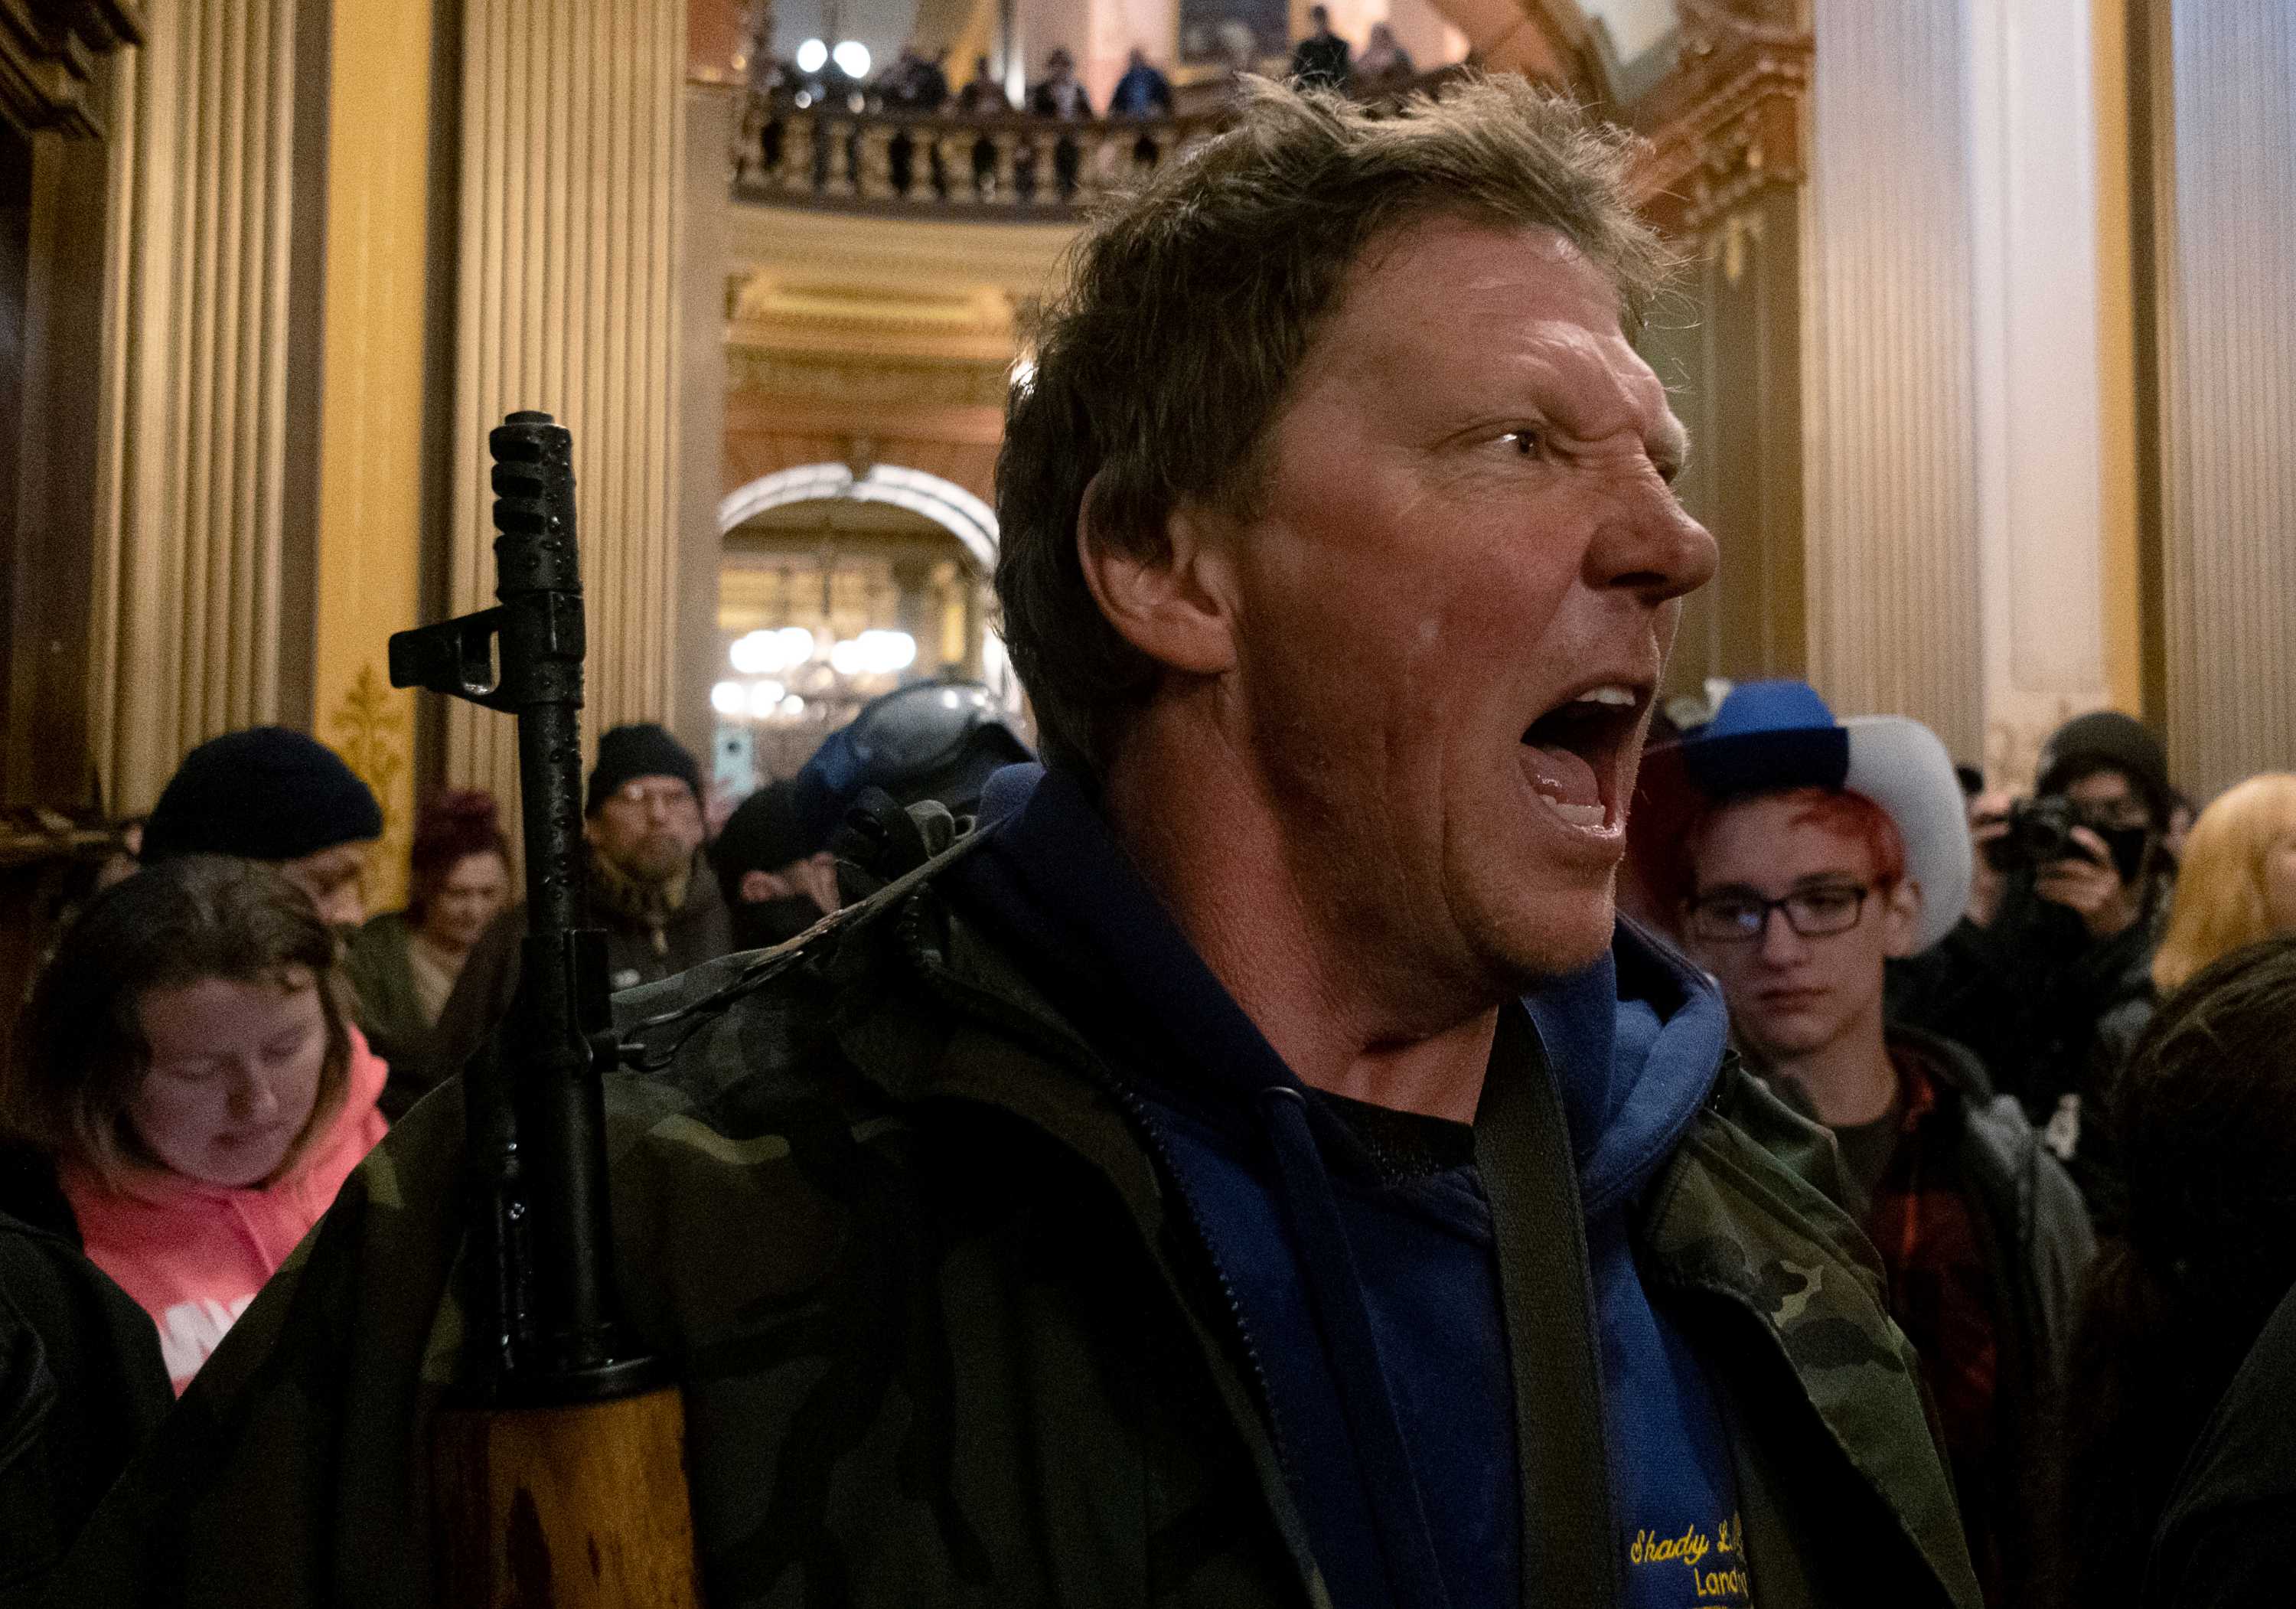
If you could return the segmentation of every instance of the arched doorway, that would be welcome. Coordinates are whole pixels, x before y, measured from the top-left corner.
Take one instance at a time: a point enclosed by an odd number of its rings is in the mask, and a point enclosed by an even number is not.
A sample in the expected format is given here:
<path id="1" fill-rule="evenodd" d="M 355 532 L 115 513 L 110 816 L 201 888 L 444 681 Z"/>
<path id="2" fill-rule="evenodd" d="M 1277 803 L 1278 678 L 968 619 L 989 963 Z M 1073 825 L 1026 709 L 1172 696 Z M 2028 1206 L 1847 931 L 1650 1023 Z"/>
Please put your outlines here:
<path id="1" fill-rule="evenodd" d="M 857 474 L 845 463 L 824 462 L 783 469 L 735 488 L 720 501 L 719 667 L 711 698 L 717 726 L 715 772 L 726 794 L 738 797 L 760 783 L 793 774 L 818 744 L 869 699 L 909 681 L 937 678 L 982 681 L 1019 710 L 1019 691 L 991 627 L 989 581 L 998 548 L 996 514 L 973 493 L 940 477 L 899 465 L 874 464 Z"/>

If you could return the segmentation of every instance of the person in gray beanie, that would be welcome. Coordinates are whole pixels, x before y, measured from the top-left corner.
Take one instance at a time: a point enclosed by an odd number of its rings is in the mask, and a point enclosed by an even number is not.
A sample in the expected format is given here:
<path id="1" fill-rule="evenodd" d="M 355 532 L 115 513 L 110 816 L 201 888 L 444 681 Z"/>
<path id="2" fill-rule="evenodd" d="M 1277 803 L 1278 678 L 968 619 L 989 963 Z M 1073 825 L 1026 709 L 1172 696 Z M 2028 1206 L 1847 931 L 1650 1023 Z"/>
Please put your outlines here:
<path id="1" fill-rule="evenodd" d="M 336 928 L 355 927 L 365 917 L 362 881 L 370 851 L 384 830 L 381 811 L 373 792 L 333 751 L 300 731 L 270 725 L 225 734 L 193 748 L 168 784 L 144 825 L 138 858 L 147 865 L 189 854 L 214 854 L 269 863 L 308 895 L 324 920 Z"/>
<path id="2" fill-rule="evenodd" d="M 706 833 L 700 768 L 693 754 L 657 723 L 635 723 L 603 733 L 586 789 L 585 833 L 589 847 L 585 923 L 605 932 L 609 984 L 617 990 L 668 978 L 734 948 L 728 909 L 702 850 Z M 439 1018 L 429 1073 L 436 1080 L 455 1073 L 507 1013 L 518 982 L 519 947 L 527 927 L 522 901 L 499 915 L 472 952 Z"/>

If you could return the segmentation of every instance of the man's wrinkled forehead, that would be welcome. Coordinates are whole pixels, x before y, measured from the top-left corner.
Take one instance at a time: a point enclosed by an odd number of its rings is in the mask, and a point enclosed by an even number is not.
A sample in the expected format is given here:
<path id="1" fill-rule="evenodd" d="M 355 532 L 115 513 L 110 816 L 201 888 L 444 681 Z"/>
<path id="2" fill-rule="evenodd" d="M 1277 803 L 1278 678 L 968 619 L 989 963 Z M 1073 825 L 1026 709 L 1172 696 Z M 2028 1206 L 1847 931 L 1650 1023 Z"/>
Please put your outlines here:
<path id="1" fill-rule="evenodd" d="M 1551 226 L 1504 225 L 1439 213 L 1405 223 L 1376 238 L 1350 268 L 1325 334 L 1344 324 L 1345 345 L 1323 341 L 1315 357 L 1357 365 L 1375 381 L 1382 372 L 1419 367 L 1434 352 L 1452 362 L 1533 370 L 1587 412 L 1598 433 L 1635 427 L 1679 450 L 1685 433 L 1668 406 L 1664 387 L 1624 334 L 1619 291 L 1608 275 L 1569 236 Z"/>

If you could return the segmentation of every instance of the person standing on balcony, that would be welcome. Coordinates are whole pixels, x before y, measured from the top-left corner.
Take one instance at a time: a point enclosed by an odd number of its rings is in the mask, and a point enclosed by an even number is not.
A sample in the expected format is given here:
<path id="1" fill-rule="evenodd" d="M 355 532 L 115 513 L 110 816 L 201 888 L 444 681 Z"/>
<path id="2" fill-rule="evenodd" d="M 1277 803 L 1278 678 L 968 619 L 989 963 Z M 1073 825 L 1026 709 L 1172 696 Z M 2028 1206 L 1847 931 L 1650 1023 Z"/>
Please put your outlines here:
<path id="1" fill-rule="evenodd" d="M 1309 16 L 1314 30 L 1296 45 L 1292 69 L 1292 78 L 1301 89 L 1344 89 L 1351 75 L 1350 48 L 1347 41 L 1332 30 L 1327 7 L 1318 4 L 1310 8 Z"/>
<path id="2" fill-rule="evenodd" d="M 1127 69 L 1113 88 L 1109 107 L 1110 117 L 1144 119 L 1170 116 L 1174 110 L 1173 94 L 1167 77 L 1149 63 L 1143 50 L 1136 46 L 1130 51 Z M 1160 145 L 1151 134 L 1144 131 L 1136 139 L 1131 154 L 1136 167 L 1152 169 L 1160 158 Z"/>
<path id="3" fill-rule="evenodd" d="M 1073 59 L 1066 49 L 1055 48 L 1047 59 L 1046 77 L 1030 93 L 1028 108 L 1034 116 L 1058 120 L 1088 120 L 1094 116 L 1085 87 L 1075 77 Z M 1074 197 L 1080 169 L 1081 151 L 1074 138 L 1063 133 L 1054 146 L 1055 182 L 1063 201 Z"/>
<path id="4" fill-rule="evenodd" d="M 1393 88 L 1409 81 L 1418 70 L 1411 56 L 1396 37 L 1389 23 L 1382 21 L 1372 24 L 1363 54 L 1355 64 L 1354 75 L 1357 82 L 1368 88 Z"/>
<path id="5" fill-rule="evenodd" d="M 956 99 L 957 114 L 966 118 L 988 118 L 1007 114 L 1013 110 L 1004 90 L 991 71 L 988 56 L 977 56 L 973 77 L 959 90 Z M 975 193 L 984 199 L 993 193 L 996 183 L 996 152 L 993 141 L 985 132 L 975 140 L 971 153 Z"/>
<path id="6" fill-rule="evenodd" d="M 1148 62 L 1144 51 L 1136 45 L 1129 53 L 1127 70 L 1118 81 L 1112 92 L 1109 109 L 1111 116 L 1144 118 L 1171 115 L 1175 107 L 1170 86 L 1165 75 Z"/>

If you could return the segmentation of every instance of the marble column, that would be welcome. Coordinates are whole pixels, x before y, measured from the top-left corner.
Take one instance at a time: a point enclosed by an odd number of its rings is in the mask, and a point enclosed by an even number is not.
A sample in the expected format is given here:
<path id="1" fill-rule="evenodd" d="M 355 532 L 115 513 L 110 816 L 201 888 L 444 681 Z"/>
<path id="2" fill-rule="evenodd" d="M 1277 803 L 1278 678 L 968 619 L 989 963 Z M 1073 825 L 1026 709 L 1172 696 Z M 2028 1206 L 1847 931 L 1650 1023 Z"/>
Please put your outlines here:
<path id="1" fill-rule="evenodd" d="M 109 805 L 119 812 L 148 809 L 187 747 L 221 730 L 283 718 L 299 721 L 291 659 L 283 646 L 283 601 L 295 587 L 289 568 L 305 521 L 291 515 L 310 456 L 291 402 L 291 307 L 303 281 L 289 240 L 296 218 L 298 6 L 291 0 L 152 0 L 145 45 L 121 54 L 108 259 L 91 655 L 90 738 Z"/>
<path id="2" fill-rule="evenodd" d="M 2290 273 L 2286 221 L 2296 213 L 2296 19 L 2284 0 L 2175 0 L 2169 33 L 2174 147 L 2159 154 L 2159 327 L 2161 352 L 2167 724 L 2173 767 L 2197 800 L 2258 770 L 2296 768 L 2296 276 Z"/>
<path id="3" fill-rule="evenodd" d="M 2046 735 L 2070 715 L 2118 703 L 2137 714 L 2136 688 L 2112 685 L 2108 639 L 2133 635 L 2134 620 L 2108 620 L 2107 573 L 2132 497 L 2126 442 L 2107 450 L 2106 354 L 2102 341 L 2098 86 L 2093 75 L 2092 0 L 1967 0 L 1970 206 L 1979 247 L 1972 259 L 1978 541 L 1983 599 L 1984 765 L 1996 782 L 2025 785 Z M 2119 402 L 2128 377 L 2119 374 L 2111 401 Z"/>
<path id="4" fill-rule="evenodd" d="M 728 405 L 727 312 L 733 263 L 729 235 L 732 207 L 724 154 L 738 120 L 737 91 L 728 86 L 693 81 L 686 86 L 685 220 L 678 314 L 682 321 L 679 367 L 680 453 L 673 707 L 676 712 L 676 733 L 699 757 L 708 755 L 715 743 L 717 718 L 709 701 L 723 653 L 718 621 L 722 540 L 716 511 L 724 488 Z"/>
<path id="5" fill-rule="evenodd" d="M 572 430 L 588 629 L 586 735 L 636 718 L 679 722 L 672 627 L 679 594 L 680 266 L 685 183 L 685 0 L 466 0 L 462 19 L 462 154 L 448 604 L 458 612 L 488 605 L 494 585 L 487 431 L 511 410 L 544 409 Z M 447 773 L 453 783 L 492 788 L 507 803 L 515 797 L 515 751 L 511 722 L 458 702 L 446 715 Z"/>
<path id="6" fill-rule="evenodd" d="M 1806 587 L 1809 677 L 1841 711 L 1911 714 L 1931 725 L 1959 758 L 1977 754 L 1982 728 L 1976 444 L 1972 423 L 1972 226 L 1966 151 L 1964 6 L 1942 4 L 1873 5 L 1870 0 L 1816 0 L 1802 299 Z"/>

